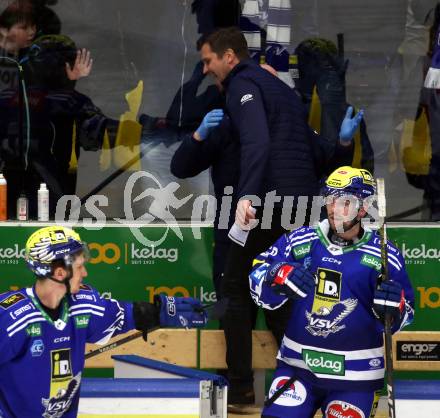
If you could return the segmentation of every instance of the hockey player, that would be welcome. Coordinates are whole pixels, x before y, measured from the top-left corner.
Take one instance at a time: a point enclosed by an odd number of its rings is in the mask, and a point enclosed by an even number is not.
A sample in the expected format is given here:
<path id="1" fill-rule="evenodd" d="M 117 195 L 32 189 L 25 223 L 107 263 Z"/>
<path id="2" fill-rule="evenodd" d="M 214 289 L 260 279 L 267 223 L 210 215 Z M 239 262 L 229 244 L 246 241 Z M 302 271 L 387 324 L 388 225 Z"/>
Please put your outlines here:
<path id="1" fill-rule="evenodd" d="M 135 329 L 145 331 L 159 325 L 166 327 L 203 327 L 207 321 L 207 316 L 199 301 L 191 298 L 175 298 L 158 295 L 154 304 L 143 302 L 128 303 L 110 299 L 102 299 L 96 290 L 82 282 L 87 275 L 85 264 L 87 257 L 87 248 L 77 233 L 66 227 L 53 226 L 39 229 L 30 236 L 26 244 L 26 259 L 28 266 L 35 274 L 37 279 L 34 286 L 3 294 L 0 298 L 0 418 L 73 418 L 77 416 L 81 375 L 84 365 L 85 343 L 104 344 L 113 336 Z"/>
<path id="2" fill-rule="evenodd" d="M 394 333 L 413 320 L 413 290 L 406 272 L 404 259 L 396 247 L 387 243 L 389 281 L 381 281 L 381 251 L 379 235 L 361 222 L 367 213 L 369 197 L 375 194 L 374 179 L 368 171 L 342 166 L 329 176 L 323 189 L 328 217 L 316 226 L 297 229 L 283 236 L 265 252 L 256 258 L 250 277 L 251 295 L 256 303 L 266 309 L 277 309 L 289 299 L 294 299 L 290 320 L 277 357 L 277 367 L 262 416 L 266 418 L 311 418 L 320 407 L 325 418 L 364 418 L 374 416 L 379 394 L 384 382 L 383 324 L 385 313 L 392 314 Z M 348 217 L 352 209 L 355 216 Z"/>

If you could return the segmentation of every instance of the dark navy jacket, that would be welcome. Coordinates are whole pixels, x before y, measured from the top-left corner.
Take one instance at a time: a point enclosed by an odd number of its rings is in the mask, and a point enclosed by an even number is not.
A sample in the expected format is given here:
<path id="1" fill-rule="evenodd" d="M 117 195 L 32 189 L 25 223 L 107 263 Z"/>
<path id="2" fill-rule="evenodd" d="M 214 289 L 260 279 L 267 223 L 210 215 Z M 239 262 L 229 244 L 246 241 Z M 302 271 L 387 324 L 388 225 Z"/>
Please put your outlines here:
<path id="1" fill-rule="evenodd" d="M 313 159 L 313 153 L 309 136 L 310 129 L 307 124 L 305 109 L 297 93 L 276 77 L 272 75 L 251 60 L 244 60 L 234 67 L 223 83 L 226 90 L 226 110 L 232 122 L 234 137 L 238 138 L 241 152 L 240 177 L 237 196 L 240 198 L 246 195 L 256 195 L 263 199 L 267 192 L 276 190 L 278 196 L 318 195 L 319 187 Z"/>

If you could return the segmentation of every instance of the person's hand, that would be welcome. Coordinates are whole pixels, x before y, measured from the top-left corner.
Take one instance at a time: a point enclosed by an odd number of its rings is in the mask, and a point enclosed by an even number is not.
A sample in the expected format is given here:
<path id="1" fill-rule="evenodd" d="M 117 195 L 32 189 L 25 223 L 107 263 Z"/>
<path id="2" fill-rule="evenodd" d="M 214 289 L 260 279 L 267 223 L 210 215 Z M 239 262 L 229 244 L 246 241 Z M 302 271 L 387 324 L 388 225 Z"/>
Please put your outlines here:
<path id="1" fill-rule="evenodd" d="M 339 134 L 340 140 L 343 145 L 349 145 L 351 142 L 357 129 L 362 120 L 364 113 L 363 108 L 352 118 L 353 111 L 353 107 L 349 106 L 347 109 L 346 114 L 340 128 L 340 132 Z"/>
<path id="2" fill-rule="evenodd" d="M 236 212 L 235 220 L 236 222 L 242 230 L 247 230 L 251 229 L 253 225 L 253 221 L 256 219 L 255 214 L 255 208 L 252 207 L 252 201 L 243 199 L 238 202 Z"/>
<path id="3" fill-rule="evenodd" d="M 404 308 L 405 307 L 404 292 L 400 283 L 392 280 L 388 280 L 380 283 L 375 290 L 374 294 L 373 309 L 374 314 L 380 322 L 384 323 L 386 315 L 390 315 L 394 324 L 400 325 L 401 320 Z"/>
<path id="4" fill-rule="evenodd" d="M 223 118 L 224 114 L 222 109 L 214 109 L 206 114 L 202 121 L 200 125 L 197 129 L 194 135 L 196 140 L 205 140 L 208 136 L 212 129 L 218 126 L 221 122 Z"/>
<path id="5" fill-rule="evenodd" d="M 304 298 L 309 294 L 313 292 L 315 285 L 315 276 L 301 264 L 297 263 L 287 263 L 279 262 L 270 267 L 266 274 L 265 283 L 271 287 L 275 292 L 281 295 L 284 295 L 292 299 Z"/>
<path id="6" fill-rule="evenodd" d="M 90 50 L 82 49 L 77 51 L 76 59 L 72 68 L 68 62 L 66 62 L 66 72 L 69 79 L 73 81 L 89 75 L 91 71 L 93 63 L 93 59 L 90 56 Z"/>
<path id="7" fill-rule="evenodd" d="M 155 303 L 159 309 L 159 315 L 160 325 L 166 327 L 189 328 L 199 328 L 205 326 L 208 320 L 208 316 L 201 303 L 198 299 L 187 297 L 169 297 L 164 294 L 155 295 Z"/>

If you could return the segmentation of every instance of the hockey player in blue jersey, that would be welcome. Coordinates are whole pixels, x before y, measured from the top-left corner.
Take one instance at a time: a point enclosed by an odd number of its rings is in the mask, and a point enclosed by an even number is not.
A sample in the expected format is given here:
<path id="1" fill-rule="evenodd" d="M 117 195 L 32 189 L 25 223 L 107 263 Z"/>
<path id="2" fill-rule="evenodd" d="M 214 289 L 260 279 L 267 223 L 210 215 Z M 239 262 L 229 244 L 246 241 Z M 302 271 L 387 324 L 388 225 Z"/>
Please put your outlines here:
<path id="1" fill-rule="evenodd" d="M 375 191 L 374 180 L 368 171 L 342 166 L 329 176 L 323 189 L 327 212 L 327 218 L 314 227 L 304 227 L 281 236 L 275 244 L 255 259 L 250 278 L 251 295 L 256 303 L 266 309 L 277 309 L 289 299 L 294 299 L 290 320 L 277 356 L 277 367 L 262 414 L 263 418 L 311 418 L 320 407 L 325 418 L 366 418 L 374 416 L 379 394 L 384 384 L 383 324 L 385 313 L 392 314 L 394 333 L 413 320 L 414 293 L 406 272 L 404 259 L 396 247 L 387 243 L 389 281 L 381 282 L 381 241 L 377 233 L 367 227 L 367 222 L 363 222 Z"/>
<path id="2" fill-rule="evenodd" d="M 76 232 L 66 227 L 53 226 L 36 230 L 26 242 L 26 260 L 37 279 L 33 287 L 5 293 L 0 296 L 0 418 L 73 418 L 77 416 L 81 375 L 84 365 L 85 343 L 104 344 L 113 336 L 135 329 L 145 331 L 159 325 L 166 327 L 200 327 L 206 324 L 207 316 L 198 300 L 190 298 L 174 298 L 159 295 L 153 304 L 145 302 L 123 302 L 111 299 L 102 299 L 96 290 L 82 282 L 87 275 L 85 264 L 87 257 L 87 248 Z"/>

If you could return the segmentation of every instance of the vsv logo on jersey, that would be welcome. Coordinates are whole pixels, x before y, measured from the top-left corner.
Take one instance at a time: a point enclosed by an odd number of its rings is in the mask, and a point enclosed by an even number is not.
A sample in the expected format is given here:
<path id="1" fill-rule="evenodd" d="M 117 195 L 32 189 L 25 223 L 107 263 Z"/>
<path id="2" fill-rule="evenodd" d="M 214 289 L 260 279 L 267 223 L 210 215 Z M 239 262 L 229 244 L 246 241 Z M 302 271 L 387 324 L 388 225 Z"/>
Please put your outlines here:
<path id="1" fill-rule="evenodd" d="M 315 336 L 321 336 L 325 338 L 331 333 L 336 333 L 345 328 L 345 324 L 339 325 L 343 319 L 349 315 L 354 310 L 358 303 L 357 299 L 347 299 L 329 307 L 322 306 L 317 312 L 310 312 L 306 311 L 305 314 L 309 324 L 306 326 L 306 330 Z"/>
<path id="2" fill-rule="evenodd" d="M 32 345 L 30 349 L 32 357 L 38 357 L 42 355 L 44 351 L 44 344 L 42 340 L 40 339 L 36 340 L 34 340 Z"/>
<path id="3" fill-rule="evenodd" d="M 81 377 L 81 373 L 78 373 L 75 377 L 69 380 L 68 384 L 63 387 L 59 388 L 55 395 L 51 395 L 50 399 L 42 399 L 42 404 L 45 408 L 45 412 L 42 414 L 43 418 L 61 418 L 67 412 L 70 407 L 75 396 L 80 386 Z"/>

